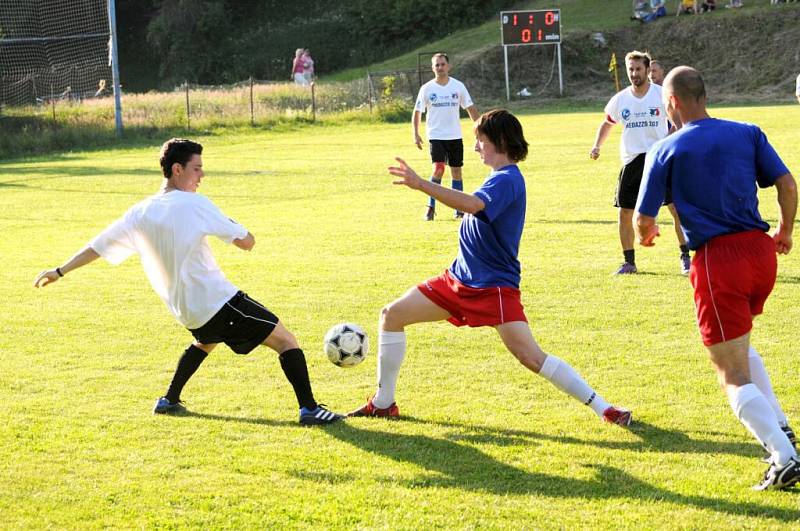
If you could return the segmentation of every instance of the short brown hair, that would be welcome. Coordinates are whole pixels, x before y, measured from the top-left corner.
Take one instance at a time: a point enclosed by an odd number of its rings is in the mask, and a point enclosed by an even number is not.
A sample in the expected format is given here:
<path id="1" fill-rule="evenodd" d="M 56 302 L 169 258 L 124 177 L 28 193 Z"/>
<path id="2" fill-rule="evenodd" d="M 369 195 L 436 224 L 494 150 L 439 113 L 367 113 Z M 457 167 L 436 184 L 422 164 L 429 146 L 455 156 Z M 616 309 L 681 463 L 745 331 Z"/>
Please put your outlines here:
<path id="1" fill-rule="evenodd" d="M 201 144 L 185 139 L 177 138 L 173 138 L 163 143 L 160 153 L 160 165 L 165 178 L 169 179 L 172 175 L 172 167 L 175 162 L 185 167 L 193 155 L 202 155 L 203 148 Z"/>
<path id="2" fill-rule="evenodd" d="M 497 149 L 499 153 L 506 154 L 514 162 L 524 161 L 527 156 L 529 143 L 525 140 L 521 124 L 515 116 L 505 109 L 495 109 L 482 114 L 475 123 L 474 128 L 475 133 L 485 136 Z"/>
<path id="3" fill-rule="evenodd" d="M 438 52 L 440 53 L 436 53 L 432 56 L 431 61 L 434 62 L 436 58 L 440 57 L 445 59 L 445 60 L 449 65 L 449 58 L 447 54 L 443 52 Z"/>
<path id="4" fill-rule="evenodd" d="M 649 69 L 651 60 L 650 54 L 646 52 L 642 52 L 634 50 L 626 54 L 625 59 L 626 62 L 630 60 L 641 61 L 644 63 L 645 67 Z"/>

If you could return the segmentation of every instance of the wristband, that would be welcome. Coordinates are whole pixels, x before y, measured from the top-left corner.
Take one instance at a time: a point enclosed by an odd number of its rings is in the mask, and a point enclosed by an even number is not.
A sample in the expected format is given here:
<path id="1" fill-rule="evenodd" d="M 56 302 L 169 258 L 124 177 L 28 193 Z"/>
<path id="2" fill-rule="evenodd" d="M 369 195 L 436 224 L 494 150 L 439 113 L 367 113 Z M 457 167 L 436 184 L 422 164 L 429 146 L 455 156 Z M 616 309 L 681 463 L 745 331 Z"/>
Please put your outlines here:
<path id="1" fill-rule="evenodd" d="M 56 271 L 59 276 L 59 277 L 63 277 L 64 275 L 61 270 L 60 267 L 57 267 L 55 271 Z"/>

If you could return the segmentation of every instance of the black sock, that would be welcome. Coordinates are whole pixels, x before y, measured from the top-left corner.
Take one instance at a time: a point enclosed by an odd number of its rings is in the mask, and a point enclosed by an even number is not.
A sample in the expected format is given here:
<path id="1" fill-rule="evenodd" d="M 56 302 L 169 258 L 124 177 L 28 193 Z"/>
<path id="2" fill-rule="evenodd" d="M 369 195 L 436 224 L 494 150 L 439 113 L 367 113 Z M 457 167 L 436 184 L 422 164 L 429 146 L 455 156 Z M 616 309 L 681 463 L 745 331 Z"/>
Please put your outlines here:
<path id="1" fill-rule="evenodd" d="M 303 351 L 298 348 L 287 350 L 279 355 L 280 364 L 288 380 L 294 389 L 299 406 L 313 410 L 318 406 L 314 399 L 309 378 L 305 357 Z"/>
<path id="2" fill-rule="evenodd" d="M 187 382 L 196 371 L 205 359 L 208 354 L 193 344 L 185 350 L 180 359 L 171 383 L 165 397 L 172 403 L 177 402 L 180 398 L 181 391 Z"/>
<path id="3" fill-rule="evenodd" d="M 633 249 L 629 250 L 623 250 L 624 258 L 625 262 L 631 264 L 631 265 L 635 265 L 635 251 L 636 250 Z"/>
<path id="4" fill-rule="evenodd" d="M 684 244 L 685 245 L 680 245 L 681 256 L 682 255 L 689 255 L 689 250 L 688 245 Z"/>

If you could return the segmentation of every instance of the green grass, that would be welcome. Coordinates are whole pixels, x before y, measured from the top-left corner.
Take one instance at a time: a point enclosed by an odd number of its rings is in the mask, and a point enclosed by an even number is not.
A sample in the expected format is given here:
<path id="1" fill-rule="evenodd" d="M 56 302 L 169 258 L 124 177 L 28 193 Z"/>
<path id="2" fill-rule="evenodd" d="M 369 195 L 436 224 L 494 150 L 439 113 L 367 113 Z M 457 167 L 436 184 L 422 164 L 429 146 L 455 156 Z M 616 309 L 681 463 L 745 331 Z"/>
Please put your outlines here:
<path id="1" fill-rule="evenodd" d="M 296 404 L 274 354 L 263 348 L 244 358 L 218 347 L 184 390 L 190 416 L 154 417 L 149 410 L 168 384 L 177 359 L 191 339 L 152 292 L 135 257 L 115 268 L 99 261 L 40 291 L 30 286 L 39 270 L 58 265 L 128 207 L 158 188 L 157 144 L 0 162 L 0 216 L 4 329 L 0 339 L 0 510 L 4 528 L 347 528 L 370 529 L 493 528 L 776 528 L 795 527 L 800 517 L 797 493 L 755 493 L 749 490 L 762 471 L 760 448 L 732 415 L 712 373 L 694 324 L 691 288 L 678 271 L 678 250 L 667 226 L 656 247 L 637 253 L 642 276 L 611 278 L 620 258 L 611 201 L 618 165 L 616 130 L 596 163 L 586 156 L 602 113 L 597 111 L 522 116 L 533 153 L 521 167 L 528 181 L 529 207 L 521 249 L 523 302 L 535 335 L 545 350 L 566 359 L 610 401 L 633 408 L 637 421 L 630 431 L 602 424 L 586 409 L 516 363 L 491 329 L 457 329 L 445 323 L 409 327 L 409 348 L 397 395 L 404 420 L 356 419 L 324 429 L 303 429 L 296 424 Z M 411 145 L 408 125 L 343 124 L 290 130 L 204 137 L 206 178 L 200 190 L 256 235 L 258 245 L 248 254 L 214 241 L 215 255 L 229 278 L 278 314 L 305 347 L 316 396 L 336 410 L 355 408 L 374 390 L 375 354 L 351 371 L 334 367 L 321 354 L 321 339 L 328 326 L 347 319 L 364 325 L 375 344 L 378 310 L 419 281 L 439 273 L 456 255 L 457 223 L 446 219 L 423 223 L 424 197 L 392 185 L 384 169 L 397 154 L 424 172 L 428 156 Z M 800 321 L 800 267 L 794 254 L 781 258 L 777 286 L 754 330 L 754 344 L 762 353 L 789 416 L 798 419 L 796 323 Z M 759 122 L 787 163 L 795 160 L 797 108 L 719 108 L 716 115 Z M 476 188 L 488 171 L 470 154 L 464 172 L 468 190 Z M 762 190 L 762 210 L 773 225 L 776 213 L 774 189 Z"/>

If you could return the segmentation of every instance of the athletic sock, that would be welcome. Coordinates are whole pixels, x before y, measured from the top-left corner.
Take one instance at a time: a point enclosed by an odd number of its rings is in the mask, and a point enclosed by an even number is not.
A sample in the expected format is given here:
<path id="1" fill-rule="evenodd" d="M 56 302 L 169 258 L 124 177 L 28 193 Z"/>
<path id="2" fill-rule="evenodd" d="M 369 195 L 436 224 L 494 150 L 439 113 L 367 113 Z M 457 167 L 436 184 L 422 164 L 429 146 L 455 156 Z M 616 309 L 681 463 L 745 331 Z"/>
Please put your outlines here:
<path id="1" fill-rule="evenodd" d="M 548 380 L 555 386 L 562 391 L 568 394 L 585 405 L 588 405 L 598 416 L 602 417 L 603 413 L 610 405 L 585 382 L 569 364 L 555 356 L 548 354 L 538 374 Z"/>
<path id="2" fill-rule="evenodd" d="M 380 331 L 379 338 L 377 373 L 377 390 L 372 402 L 375 407 L 382 409 L 390 407 L 395 401 L 396 386 L 400 368 L 405 355 L 406 345 L 406 336 L 404 332 L 396 332 Z"/>
<path id="3" fill-rule="evenodd" d="M 440 176 L 439 178 L 433 176 L 430 179 L 430 181 L 436 184 L 440 185 L 442 180 Z M 429 197 L 428 207 L 433 209 L 434 207 L 435 209 L 435 200 L 433 197 Z"/>
<path id="4" fill-rule="evenodd" d="M 208 355 L 206 352 L 192 344 L 184 352 L 179 361 L 171 383 L 165 397 L 172 403 L 176 403 L 180 398 L 182 390 L 187 382 L 196 371 Z"/>
<path id="5" fill-rule="evenodd" d="M 680 247 L 681 255 L 689 255 L 689 249 L 688 245 L 684 244 L 679 246 Z"/>
<path id="6" fill-rule="evenodd" d="M 785 466 L 789 460 L 797 455 L 786 434 L 781 430 L 776 417 L 767 400 L 755 384 L 750 383 L 739 387 L 729 393 L 729 401 L 732 408 L 737 417 L 767 450 L 771 455 L 773 463 L 779 466 Z"/>
<path id="7" fill-rule="evenodd" d="M 452 189 L 459 191 L 463 191 L 463 180 L 457 180 L 453 179 L 452 182 Z M 461 214 L 461 211 L 457 210 L 456 211 L 457 214 Z"/>
<path id="8" fill-rule="evenodd" d="M 780 426 L 784 427 L 788 425 L 788 420 L 777 399 L 774 393 L 768 373 L 767 373 L 761 357 L 755 349 L 751 346 L 749 349 L 749 365 L 751 381 L 755 384 L 767 400 L 776 416 Z"/>
<path id="9" fill-rule="evenodd" d="M 280 364 L 288 380 L 292 386 L 296 395 L 299 406 L 312 410 L 316 408 L 317 404 L 314 399 L 309 378 L 305 356 L 301 349 L 298 348 L 285 351 L 279 355 Z"/>
<path id="10" fill-rule="evenodd" d="M 635 251 L 636 250 L 633 249 L 629 250 L 623 250 L 623 253 L 625 262 L 630 264 L 635 265 Z"/>

